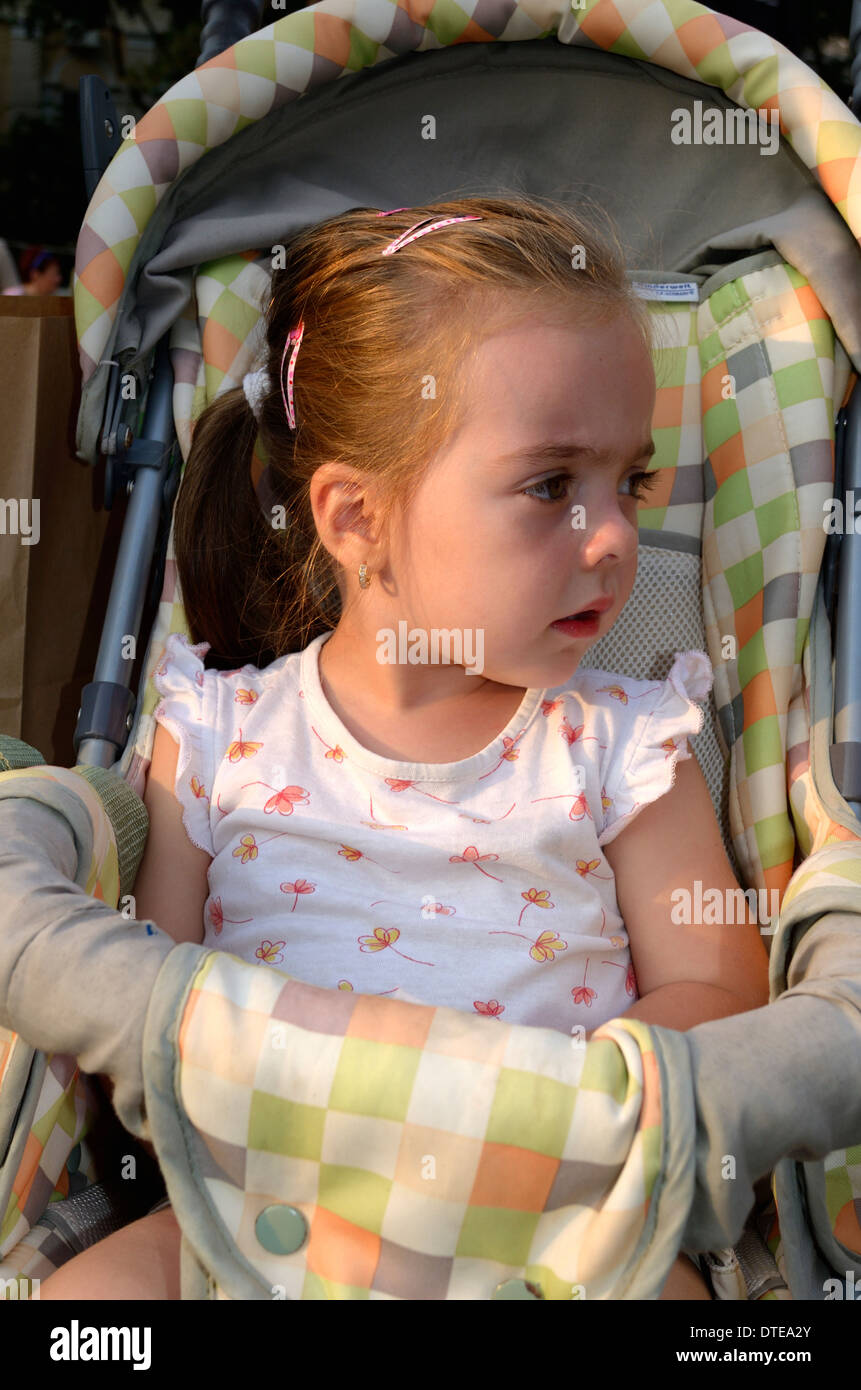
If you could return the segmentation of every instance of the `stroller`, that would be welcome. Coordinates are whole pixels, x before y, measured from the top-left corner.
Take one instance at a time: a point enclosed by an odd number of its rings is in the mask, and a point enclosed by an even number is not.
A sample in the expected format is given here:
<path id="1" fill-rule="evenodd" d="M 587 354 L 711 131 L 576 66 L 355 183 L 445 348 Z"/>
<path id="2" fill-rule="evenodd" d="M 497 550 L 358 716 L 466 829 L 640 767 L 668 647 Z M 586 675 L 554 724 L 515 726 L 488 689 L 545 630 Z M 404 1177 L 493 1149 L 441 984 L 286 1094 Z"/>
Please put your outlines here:
<path id="1" fill-rule="evenodd" d="M 620 618 L 583 664 L 639 679 L 664 679 L 677 649 L 707 649 L 716 675 L 703 731 L 693 742 L 739 883 L 780 907 L 762 927 L 770 956 L 770 1001 L 778 1000 L 806 929 L 835 913 L 861 913 L 861 626 L 851 600 L 861 589 L 861 537 L 825 525 L 830 501 L 861 487 L 861 124 L 808 67 L 768 37 L 706 7 L 627 0 L 534 6 L 490 0 L 464 24 L 435 10 L 426 23 L 397 6 L 383 29 L 377 8 L 323 1 L 243 38 L 174 85 L 122 143 L 97 185 L 79 237 L 74 296 L 84 386 L 76 439 L 81 459 L 107 458 L 107 505 L 124 485 L 132 494 L 94 681 L 83 693 L 74 769 L 44 768 L 37 749 L 0 739 L 0 796 L 75 793 L 90 834 L 77 882 L 112 907 L 128 907 L 148 828 L 142 797 L 155 734 L 153 678 L 170 632 L 188 632 L 173 560 L 171 511 L 196 416 L 255 366 L 273 249 L 298 230 L 357 204 L 385 208 L 510 187 L 575 200 L 582 191 L 605 206 L 620 226 L 640 292 L 661 322 L 654 435 L 662 484 L 641 506 L 637 584 Z M 268 1062 L 254 1018 L 274 1012 L 285 976 L 212 952 L 176 1005 L 176 1025 L 147 1052 L 148 1102 L 161 1173 L 183 1231 L 182 1298 L 332 1297 L 577 1297 L 577 1265 L 541 1197 L 523 1196 L 532 1234 L 492 1204 L 466 1199 L 453 1236 L 385 1221 L 398 1187 L 381 1127 L 408 1124 L 363 1095 L 319 1104 L 363 1117 L 366 1147 L 328 1165 Z M 164 1188 L 151 1166 L 134 1205 L 111 1177 L 117 1150 L 148 1162 L 75 1059 L 33 1051 L 20 1035 L 0 1029 L 0 1270 L 8 1296 L 24 1297 L 70 1256 L 147 1210 Z M 638 1152 L 642 1181 L 610 1201 L 598 1298 L 656 1298 L 681 1239 L 672 1201 L 688 1208 L 692 1178 L 677 1166 L 691 1122 L 668 1033 L 617 1019 L 596 1032 L 622 1050 L 628 1089 L 606 1073 L 601 1157 Z M 828 1299 L 861 1276 L 861 1132 L 856 1144 L 810 1161 L 784 1156 L 756 1189 L 756 1202 L 735 1245 L 702 1252 L 701 1267 L 717 1300 Z M 526 1073 L 570 1066 L 570 1040 L 515 1027 L 537 1039 L 518 1064 Z M 442 1148 L 464 1128 L 470 1096 L 441 1103 L 433 1122 Z M 606 1176 L 569 1207 L 601 1227 Z M 291 1038 L 310 1064 L 321 1033 L 292 1020 Z M 212 1072 L 202 1070 L 199 1030 L 211 1023 Z M 531 1147 L 525 1107 L 506 1143 Z M 374 1034 L 394 1066 L 404 1038 Z M 272 1160 L 265 1182 L 250 1159 L 263 1148 Z M 268 1087 L 267 1124 L 248 1113 Z M 349 1045 L 334 1010 L 323 1031 Z M 136 697 L 134 635 L 144 645 Z M 400 1217 L 432 1199 L 413 1191 Z M 151 565 L 149 636 L 141 629 Z"/>

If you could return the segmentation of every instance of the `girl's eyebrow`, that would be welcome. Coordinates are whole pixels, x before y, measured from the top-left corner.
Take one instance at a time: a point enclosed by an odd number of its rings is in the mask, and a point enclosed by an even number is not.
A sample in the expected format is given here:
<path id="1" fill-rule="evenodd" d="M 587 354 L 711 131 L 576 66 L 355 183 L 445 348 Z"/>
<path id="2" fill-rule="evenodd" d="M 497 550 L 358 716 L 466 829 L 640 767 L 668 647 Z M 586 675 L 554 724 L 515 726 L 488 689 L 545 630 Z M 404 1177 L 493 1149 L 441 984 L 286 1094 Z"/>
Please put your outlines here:
<path id="1" fill-rule="evenodd" d="M 494 462 L 501 464 L 516 462 L 556 462 L 579 458 L 589 462 L 604 464 L 612 462 L 612 454 L 608 451 L 575 441 L 548 441 L 520 449 L 497 458 Z M 644 457 L 652 457 L 656 452 L 656 446 L 651 436 L 648 441 L 639 446 L 628 462 L 633 463 Z"/>

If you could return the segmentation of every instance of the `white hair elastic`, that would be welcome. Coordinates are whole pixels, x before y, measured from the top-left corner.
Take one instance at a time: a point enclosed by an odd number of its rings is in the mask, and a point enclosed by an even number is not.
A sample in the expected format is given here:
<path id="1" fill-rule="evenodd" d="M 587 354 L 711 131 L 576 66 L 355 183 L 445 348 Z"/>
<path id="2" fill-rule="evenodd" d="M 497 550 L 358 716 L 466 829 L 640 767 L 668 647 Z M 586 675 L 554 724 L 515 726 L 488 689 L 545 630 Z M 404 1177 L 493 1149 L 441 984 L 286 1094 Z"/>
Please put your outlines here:
<path id="1" fill-rule="evenodd" d="M 246 374 L 243 378 L 242 384 L 244 393 L 256 419 L 259 423 L 263 399 L 270 393 L 271 388 L 267 368 L 263 366 L 257 370 Z"/>

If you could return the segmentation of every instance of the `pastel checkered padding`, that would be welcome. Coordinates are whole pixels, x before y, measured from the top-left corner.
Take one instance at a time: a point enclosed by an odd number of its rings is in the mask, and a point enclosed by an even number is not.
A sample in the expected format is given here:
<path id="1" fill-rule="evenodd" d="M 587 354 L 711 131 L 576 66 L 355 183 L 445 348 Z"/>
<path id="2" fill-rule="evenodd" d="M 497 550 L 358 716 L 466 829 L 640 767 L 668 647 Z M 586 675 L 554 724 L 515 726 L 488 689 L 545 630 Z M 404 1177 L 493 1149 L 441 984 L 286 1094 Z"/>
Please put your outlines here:
<path id="1" fill-rule="evenodd" d="M 484 1299 L 514 1263 L 551 1298 L 571 1299 L 577 1284 L 588 1285 L 590 1299 L 605 1297 L 646 1225 L 661 1141 L 660 1087 L 647 1033 L 634 1019 L 606 1026 L 586 1047 L 559 1033 L 552 1075 L 534 1073 L 529 1030 L 482 1030 L 481 1042 L 456 1011 L 321 989 L 231 960 L 221 952 L 210 955 L 196 977 L 181 1034 L 183 1103 L 199 1137 L 195 1153 L 208 1194 L 264 1287 L 283 1288 L 285 1298 L 350 1299 L 376 1294 L 401 1298 Z M 254 1224 L 266 1194 L 286 1193 L 311 1224 L 310 1243 L 293 1257 L 269 1254 L 258 1241 Z M 355 1154 L 371 1123 L 375 1129 L 374 1172 L 355 1169 Z M 307 1046 L 309 1028 L 314 1041 L 314 1067 L 284 1066 L 284 1059 Z M 585 1177 L 594 1183 L 595 1203 L 584 1198 Z M 387 1077 L 382 1109 L 376 1077 Z M 255 1042 L 237 1050 L 237 1037 Z"/>

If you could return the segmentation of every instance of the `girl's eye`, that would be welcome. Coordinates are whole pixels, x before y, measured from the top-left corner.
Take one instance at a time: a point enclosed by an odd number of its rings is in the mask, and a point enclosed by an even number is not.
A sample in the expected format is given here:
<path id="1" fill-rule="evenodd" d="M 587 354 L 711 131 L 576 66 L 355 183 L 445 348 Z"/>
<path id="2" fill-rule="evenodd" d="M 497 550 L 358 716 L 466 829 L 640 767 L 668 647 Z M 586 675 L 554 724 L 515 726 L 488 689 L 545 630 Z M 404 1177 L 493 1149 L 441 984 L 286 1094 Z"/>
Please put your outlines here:
<path id="1" fill-rule="evenodd" d="M 568 474 L 560 474 L 544 480 L 523 490 L 524 495 L 532 496 L 541 501 L 550 502 L 559 502 L 567 493 L 567 485 L 571 480 Z M 641 471 L 631 475 L 625 480 L 631 489 L 630 495 L 639 500 L 645 497 L 657 482 L 657 473 L 653 471 Z M 563 484 L 563 492 L 555 496 L 542 495 L 540 490 L 550 488 L 558 484 Z"/>
<path id="2" fill-rule="evenodd" d="M 565 474 L 560 474 L 542 481 L 523 490 L 524 495 L 535 496 L 537 500 L 552 502 L 561 500 L 561 496 L 549 497 L 540 495 L 538 489 L 547 488 L 560 483 L 564 485 L 563 497 L 567 491 L 567 485 L 570 480 L 569 475 Z"/>
<path id="3" fill-rule="evenodd" d="M 632 490 L 631 495 L 639 500 L 645 497 L 655 485 L 658 479 L 657 471 L 641 471 L 631 475 L 627 480 Z"/>

